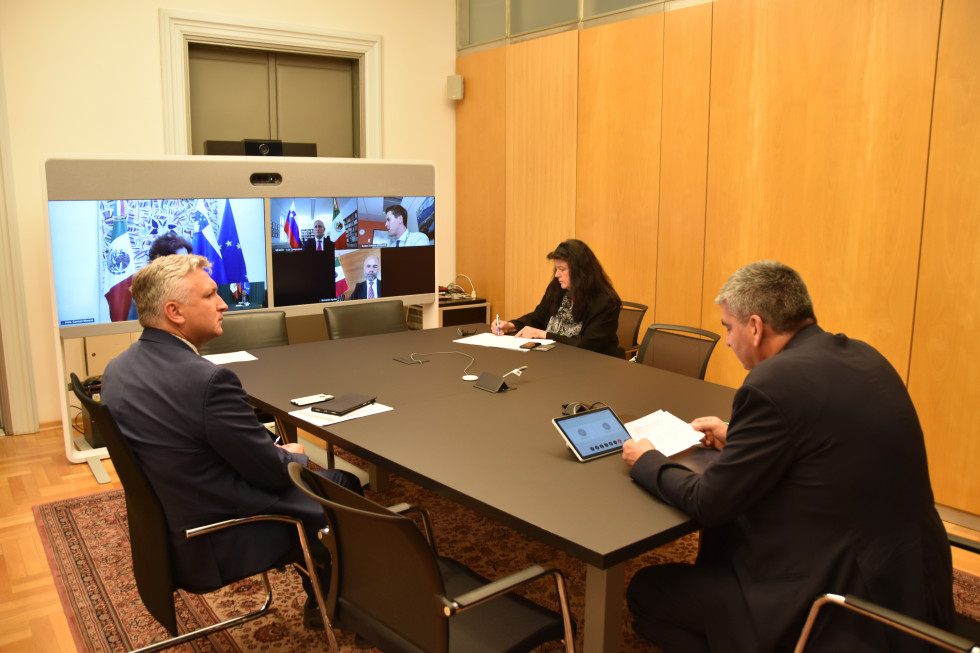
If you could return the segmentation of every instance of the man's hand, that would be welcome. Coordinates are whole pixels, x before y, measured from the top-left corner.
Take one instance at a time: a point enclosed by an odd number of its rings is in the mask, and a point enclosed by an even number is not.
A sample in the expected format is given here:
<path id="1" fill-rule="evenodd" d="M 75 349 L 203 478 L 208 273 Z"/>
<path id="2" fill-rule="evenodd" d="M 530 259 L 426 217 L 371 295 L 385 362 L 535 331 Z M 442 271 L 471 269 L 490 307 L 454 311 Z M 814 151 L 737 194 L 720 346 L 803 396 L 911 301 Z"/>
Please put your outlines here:
<path id="1" fill-rule="evenodd" d="M 301 444 L 297 443 L 288 443 L 281 445 L 277 445 L 291 453 L 300 454 L 305 454 L 304 448 Z"/>
<path id="2" fill-rule="evenodd" d="M 704 434 L 701 441 L 704 445 L 721 451 L 726 444 L 728 425 L 718 418 L 713 417 L 703 417 L 693 420 L 690 424 L 695 430 Z"/>
<path id="3" fill-rule="evenodd" d="M 648 451 L 656 449 L 650 440 L 645 439 L 637 440 L 630 439 L 625 441 L 623 448 L 623 458 L 629 469 L 633 469 L 632 468 L 638 458 Z"/>

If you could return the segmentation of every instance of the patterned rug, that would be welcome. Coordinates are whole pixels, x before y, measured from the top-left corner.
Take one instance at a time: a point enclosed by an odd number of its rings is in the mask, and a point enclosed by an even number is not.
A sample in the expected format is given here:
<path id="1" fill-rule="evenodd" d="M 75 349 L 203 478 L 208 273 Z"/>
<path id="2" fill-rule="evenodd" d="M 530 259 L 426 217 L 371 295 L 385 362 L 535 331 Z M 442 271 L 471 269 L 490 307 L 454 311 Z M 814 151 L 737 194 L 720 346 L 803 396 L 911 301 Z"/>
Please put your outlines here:
<path id="1" fill-rule="evenodd" d="M 122 491 L 111 491 L 35 506 L 35 517 L 79 651 L 102 652 L 126 651 L 167 638 L 166 632 L 144 609 L 132 577 L 126 511 Z M 464 562 L 486 577 L 495 578 L 535 563 L 560 568 L 566 576 L 572 610 L 578 626 L 576 648 L 581 651 L 585 564 L 400 478 L 392 476 L 390 489 L 383 493 L 367 492 L 374 501 L 388 505 L 404 501 L 429 508 L 440 553 Z M 328 650 L 324 633 L 304 629 L 301 618 L 304 595 L 296 571 L 271 572 L 274 603 L 269 615 L 171 650 L 180 651 L 258 651 L 271 652 Z M 265 596 L 259 578 L 249 579 L 204 596 L 178 592 L 176 613 L 184 631 L 256 608 Z M 627 567 L 627 581 L 641 567 L 671 561 L 693 561 L 698 546 L 695 533 L 631 561 Z M 956 571 L 957 609 L 980 620 L 980 578 Z M 621 651 L 652 652 L 659 650 L 634 634 L 626 617 Z M 556 608 L 552 583 L 540 580 L 526 594 L 544 605 Z M 337 630 L 337 638 L 343 653 L 358 651 L 351 633 Z M 541 651 L 560 651 L 560 645 L 543 646 Z"/>

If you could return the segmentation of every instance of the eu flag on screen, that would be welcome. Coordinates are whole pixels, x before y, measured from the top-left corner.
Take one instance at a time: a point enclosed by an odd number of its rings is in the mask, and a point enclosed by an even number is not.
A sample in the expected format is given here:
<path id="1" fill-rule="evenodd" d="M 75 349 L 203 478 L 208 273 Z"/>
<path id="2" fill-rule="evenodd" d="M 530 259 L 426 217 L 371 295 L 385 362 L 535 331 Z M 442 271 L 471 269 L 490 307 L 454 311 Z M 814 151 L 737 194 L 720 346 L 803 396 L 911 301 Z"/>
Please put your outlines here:
<path id="1" fill-rule="evenodd" d="M 218 238 L 226 282 L 240 284 L 248 277 L 242 247 L 238 235 L 236 223 L 230 203 L 230 200 L 226 200 L 224 211 L 219 231 Z"/>
<path id="2" fill-rule="evenodd" d="M 207 208 L 201 199 L 197 204 L 192 215 L 196 230 L 194 234 L 192 243 L 194 252 L 207 258 L 211 265 L 210 273 L 216 284 L 224 284 L 228 282 L 222 260 L 221 251 L 207 215 Z"/>

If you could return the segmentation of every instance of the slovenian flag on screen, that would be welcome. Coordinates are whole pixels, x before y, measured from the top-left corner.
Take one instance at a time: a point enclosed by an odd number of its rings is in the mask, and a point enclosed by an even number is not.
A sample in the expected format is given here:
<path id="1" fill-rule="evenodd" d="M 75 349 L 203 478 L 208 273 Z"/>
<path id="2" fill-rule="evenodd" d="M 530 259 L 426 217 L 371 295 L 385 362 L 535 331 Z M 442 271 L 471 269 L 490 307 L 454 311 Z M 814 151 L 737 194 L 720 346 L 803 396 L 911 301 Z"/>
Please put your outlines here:
<path id="1" fill-rule="evenodd" d="M 345 277 L 343 268 L 339 260 L 339 257 L 335 257 L 335 297 L 340 297 L 347 291 L 349 287 Z"/>
<path id="2" fill-rule="evenodd" d="M 295 220 L 296 213 L 295 208 L 295 203 L 293 203 L 285 217 L 284 224 L 284 230 L 291 248 L 301 248 L 300 234 L 298 226 Z"/>
<path id="3" fill-rule="evenodd" d="M 192 216 L 195 222 L 195 231 L 192 244 L 194 253 L 206 257 L 211 265 L 210 275 L 216 284 L 224 284 L 229 282 L 226 276 L 221 254 L 221 250 L 207 215 L 207 209 L 203 201 L 199 199 Z"/>
<path id="4" fill-rule="evenodd" d="M 110 320 L 114 322 L 127 320 L 132 302 L 132 296 L 130 290 L 132 278 L 136 271 L 127 222 L 123 219 L 117 217 L 112 223 L 111 239 L 105 254 L 105 264 L 103 272 L 102 285 L 103 294 L 108 304 Z"/>

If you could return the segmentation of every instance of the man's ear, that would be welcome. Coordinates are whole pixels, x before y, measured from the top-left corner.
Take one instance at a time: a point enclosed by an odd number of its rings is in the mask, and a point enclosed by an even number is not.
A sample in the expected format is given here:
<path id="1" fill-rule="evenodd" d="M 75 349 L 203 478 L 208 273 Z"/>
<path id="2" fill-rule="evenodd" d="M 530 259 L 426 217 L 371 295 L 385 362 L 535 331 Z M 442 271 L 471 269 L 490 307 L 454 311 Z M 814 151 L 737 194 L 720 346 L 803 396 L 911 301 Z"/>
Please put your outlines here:
<path id="1" fill-rule="evenodd" d="M 755 347 L 759 347 L 762 343 L 764 332 L 764 323 L 761 317 L 754 314 L 749 317 L 747 326 L 752 337 L 752 342 Z"/>
<path id="2" fill-rule="evenodd" d="M 173 300 L 165 303 L 163 310 L 163 313 L 166 320 L 175 324 L 183 324 L 185 320 L 179 304 Z"/>

